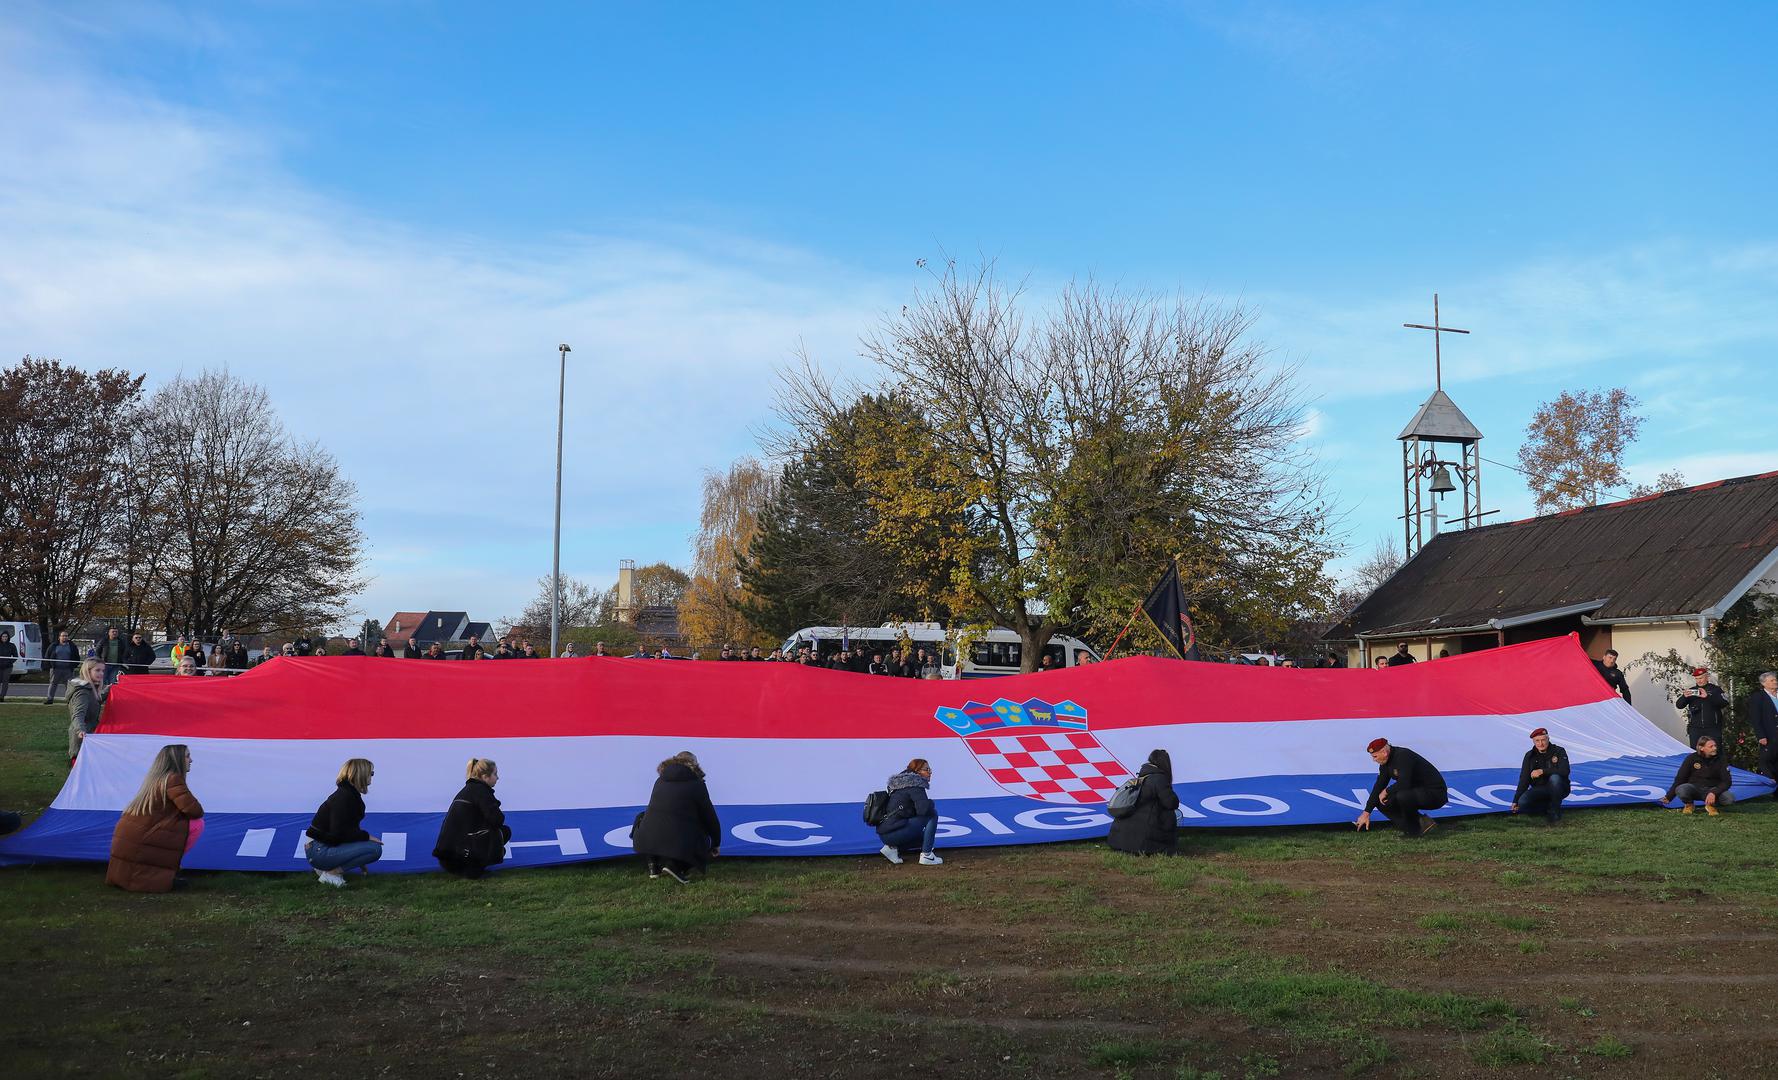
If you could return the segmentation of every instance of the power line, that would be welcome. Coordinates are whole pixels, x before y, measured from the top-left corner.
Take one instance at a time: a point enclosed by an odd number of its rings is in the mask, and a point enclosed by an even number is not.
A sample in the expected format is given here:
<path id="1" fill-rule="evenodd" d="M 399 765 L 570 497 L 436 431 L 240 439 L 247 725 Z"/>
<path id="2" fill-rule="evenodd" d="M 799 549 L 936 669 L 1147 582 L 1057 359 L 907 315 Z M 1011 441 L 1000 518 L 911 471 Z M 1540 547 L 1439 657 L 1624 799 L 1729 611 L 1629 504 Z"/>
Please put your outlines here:
<path id="1" fill-rule="evenodd" d="M 1571 494 L 1586 495 L 1595 490 L 1609 491 L 1621 491 L 1628 495 L 1634 496 L 1634 488 L 1625 484 L 1608 485 L 1600 484 L 1590 488 L 1583 486 L 1577 487 L 1571 482 L 1552 480 L 1551 483 Z M 1532 475 L 1524 470 L 1510 464 L 1481 456 L 1482 461 L 1510 470 L 1528 479 L 1532 479 Z"/>

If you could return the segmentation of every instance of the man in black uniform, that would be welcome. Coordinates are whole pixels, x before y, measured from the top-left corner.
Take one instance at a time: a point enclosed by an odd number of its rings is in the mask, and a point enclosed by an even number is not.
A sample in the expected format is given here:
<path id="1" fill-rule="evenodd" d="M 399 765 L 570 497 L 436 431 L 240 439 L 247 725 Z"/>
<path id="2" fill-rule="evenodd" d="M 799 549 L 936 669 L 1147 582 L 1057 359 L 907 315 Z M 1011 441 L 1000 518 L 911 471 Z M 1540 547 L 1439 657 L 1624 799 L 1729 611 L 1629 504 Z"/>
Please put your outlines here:
<path id="1" fill-rule="evenodd" d="M 1534 747 L 1525 754 L 1511 808 L 1513 814 L 1519 813 L 1522 805 L 1527 813 L 1543 812 L 1549 825 L 1560 823 L 1562 814 L 1562 803 L 1570 789 L 1570 763 L 1566 751 L 1550 741 L 1547 729 L 1539 727 L 1530 734 Z"/>
<path id="2" fill-rule="evenodd" d="M 1378 810 L 1399 826 L 1403 838 L 1418 838 L 1431 830 L 1436 823 L 1423 812 L 1445 806 L 1448 800 L 1447 785 L 1441 773 L 1422 757 L 1410 749 L 1391 746 L 1386 739 L 1376 738 L 1366 748 L 1379 767 L 1378 777 L 1365 808 L 1354 824 L 1360 830 L 1368 830 L 1372 810 Z"/>
<path id="3" fill-rule="evenodd" d="M 1408 645 L 1406 641 L 1398 643 L 1397 652 L 1386 659 L 1386 666 L 1391 667 L 1400 666 L 1416 662 L 1414 657 L 1410 654 Z"/>
<path id="4" fill-rule="evenodd" d="M 1602 678 L 1628 703 L 1632 702 L 1631 694 L 1624 671 L 1618 666 L 1619 652 L 1614 649 L 1605 651 L 1601 660 L 1594 663 Z"/>
<path id="5" fill-rule="evenodd" d="M 1728 703 L 1720 687 L 1710 681 L 1708 668 L 1700 666 L 1692 670 L 1696 685 L 1681 692 L 1676 702 L 1676 708 L 1687 713 L 1687 743 L 1696 747 L 1700 738 L 1707 735 L 1720 746 L 1722 735 L 1722 711 Z"/>

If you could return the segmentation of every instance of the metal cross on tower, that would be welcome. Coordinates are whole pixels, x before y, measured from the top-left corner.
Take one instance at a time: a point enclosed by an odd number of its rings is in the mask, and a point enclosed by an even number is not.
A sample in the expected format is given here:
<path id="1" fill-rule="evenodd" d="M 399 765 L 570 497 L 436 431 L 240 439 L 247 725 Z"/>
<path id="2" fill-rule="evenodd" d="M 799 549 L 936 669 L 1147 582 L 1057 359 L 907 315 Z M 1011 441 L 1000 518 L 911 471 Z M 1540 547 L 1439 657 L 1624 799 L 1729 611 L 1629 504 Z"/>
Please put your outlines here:
<path id="1" fill-rule="evenodd" d="M 1430 326 L 1422 324 L 1403 324 L 1404 328 L 1428 329 L 1434 333 L 1435 347 L 1435 390 L 1442 390 L 1442 376 L 1441 333 L 1448 332 L 1468 335 L 1470 331 L 1466 329 L 1457 329 L 1440 325 L 1438 293 L 1433 296 L 1434 310 L 1434 323 Z"/>
<path id="2" fill-rule="evenodd" d="M 1462 500 L 1461 516 L 1449 519 L 1461 528 L 1474 527 L 1489 512 L 1481 509 L 1481 461 L 1478 444 L 1483 436 L 1442 389 L 1442 333 L 1470 334 L 1468 330 L 1444 326 L 1440 319 L 1438 297 L 1434 294 L 1434 324 L 1403 324 L 1405 328 L 1424 329 L 1435 333 L 1435 390 L 1398 437 L 1403 449 L 1404 537 L 1406 554 L 1410 557 L 1440 531 L 1440 501 L 1446 494 L 1460 492 Z M 1440 448 L 1456 447 L 1455 459 L 1447 458 Z"/>

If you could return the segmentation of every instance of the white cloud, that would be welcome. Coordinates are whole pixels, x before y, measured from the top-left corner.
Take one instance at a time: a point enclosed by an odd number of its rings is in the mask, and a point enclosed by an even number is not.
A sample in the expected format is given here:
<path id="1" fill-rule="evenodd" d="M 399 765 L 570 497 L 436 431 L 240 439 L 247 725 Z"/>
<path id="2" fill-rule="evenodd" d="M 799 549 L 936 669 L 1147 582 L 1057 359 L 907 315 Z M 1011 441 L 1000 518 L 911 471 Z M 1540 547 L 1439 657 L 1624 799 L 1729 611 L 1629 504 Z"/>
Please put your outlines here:
<path id="1" fill-rule="evenodd" d="M 1553 257 L 1444 284 L 1442 322 L 1474 331 L 1470 336 L 1447 336 L 1443 349 L 1444 382 L 1448 389 L 1518 377 L 1580 373 L 1586 385 L 1645 384 L 1651 403 L 1672 388 L 1722 388 L 1733 373 L 1736 356 L 1751 352 L 1763 357 L 1778 354 L 1778 308 L 1768 301 L 1778 289 L 1778 244 L 1751 242 L 1724 252 L 1673 242 L 1630 246 L 1589 256 Z M 1326 401 L 1400 394 L 1423 394 L 1431 389 L 1432 348 L 1428 332 L 1401 329 L 1403 322 L 1430 323 L 1431 296 L 1396 293 L 1343 303 L 1321 296 L 1275 293 L 1255 297 L 1263 316 L 1257 333 L 1301 361 L 1304 374 Z"/>
<path id="2" fill-rule="evenodd" d="M 1682 473 L 1690 484 L 1706 483 L 1711 481 L 1770 472 L 1778 469 L 1778 448 L 1766 450 L 1703 452 L 1656 460 L 1626 464 L 1625 471 L 1634 483 L 1651 483 L 1662 473 L 1677 470 Z"/>
<path id="3" fill-rule="evenodd" d="M 592 236 L 554 236 L 520 250 L 474 235 L 425 233 L 316 196 L 279 168 L 276 145 L 224 122 L 83 77 L 52 42 L 8 31 L 0 42 L 0 240 L 0 339 L 12 353 L 57 356 L 84 367 L 119 366 L 148 373 L 152 384 L 177 372 L 221 365 L 266 386 L 290 429 L 331 449 L 360 487 L 366 516 L 374 525 L 365 612 L 379 619 L 397 607 L 466 606 L 480 619 L 518 611 L 549 564 L 558 342 L 570 342 L 563 535 L 564 564 L 611 567 L 619 557 L 685 562 L 703 470 L 752 449 L 749 427 L 769 420 L 775 370 L 801 341 L 822 357 L 851 357 L 858 333 L 900 297 L 885 284 L 802 251 L 674 229 L 669 240 Z"/>

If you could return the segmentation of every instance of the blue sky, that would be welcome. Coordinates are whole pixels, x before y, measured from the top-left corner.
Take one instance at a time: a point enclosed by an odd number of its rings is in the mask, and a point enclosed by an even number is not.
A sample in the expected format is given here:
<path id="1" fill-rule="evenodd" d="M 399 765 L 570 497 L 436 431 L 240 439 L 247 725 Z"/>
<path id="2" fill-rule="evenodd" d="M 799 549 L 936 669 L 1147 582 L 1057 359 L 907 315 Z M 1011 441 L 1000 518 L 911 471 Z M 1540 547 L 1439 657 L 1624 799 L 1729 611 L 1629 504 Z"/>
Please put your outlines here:
<path id="1" fill-rule="evenodd" d="M 1764 387 L 1778 346 L 1776 6 L 1748 4 L 1202 4 L 559 5 L 381 4 L 25 4 L 0 17 L 0 341 L 8 350 L 167 375 L 221 364 L 267 386 L 291 430 L 329 446 L 361 487 L 374 579 L 360 606 L 379 619 L 399 608 L 467 608 L 483 619 L 517 612 L 548 568 L 556 342 L 571 342 L 564 571 L 608 584 L 620 557 L 686 563 L 702 473 L 750 451 L 770 418 L 774 372 L 801 345 L 835 368 L 856 367 L 855 340 L 923 280 L 916 258 L 985 253 L 1040 293 L 1076 276 L 1251 305 L 1278 360 L 1299 365 L 1313 404 L 1302 442 L 1327 468 L 1356 553 L 1398 529 L 1397 432 L 1430 390 L 1430 342 L 1399 324 L 1426 321 L 1436 289 L 1448 321 L 1475 331 L 1446 349 L 1446 388 L 1486 434 L 1484 455 L 1510 463 L 1532 408 L 1563 390 L 1625 384 L 1650 418 L 1630 461 L 1639 479 L 1678 466 L 1694 481 L 1778 468 Z M 1495 468 L 1485 484 L 1503 519 L 1530 512 L 1520 478 Z"/>

